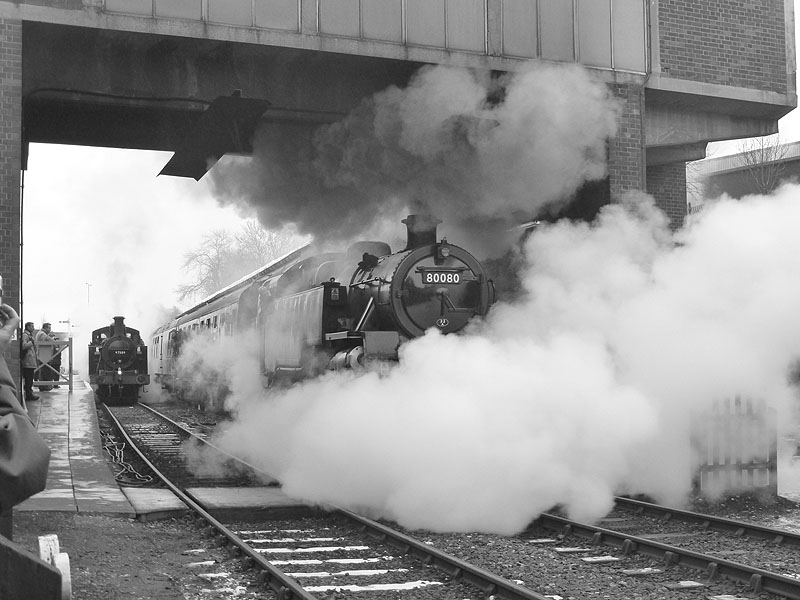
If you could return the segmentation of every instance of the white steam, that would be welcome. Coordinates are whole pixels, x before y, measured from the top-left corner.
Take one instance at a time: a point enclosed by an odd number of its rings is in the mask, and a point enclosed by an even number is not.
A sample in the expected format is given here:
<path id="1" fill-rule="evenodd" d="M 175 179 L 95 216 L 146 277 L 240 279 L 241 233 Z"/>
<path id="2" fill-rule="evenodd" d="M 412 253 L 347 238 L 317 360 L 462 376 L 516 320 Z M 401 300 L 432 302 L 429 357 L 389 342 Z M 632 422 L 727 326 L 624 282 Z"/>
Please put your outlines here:
<path id="1" fill-rule="evenodd" d="M 446 337 L 433 332 L 402 347 L 401 363 L 387 374 L 332 374 L 282 392 L 233 394 L 228 403 L 237 418 L 216 442 L 281 479 L 288 494 L 311 502 L 335 504 L 394 519 L 406 526 L 440 530 L 517 532 L 541 511 L 561 503 L 575 518 L 592 519 L 605 515 L 616 492 L 640 492 L 677 502 L 689 491 L 694 470 L 689 443 L 691 421 L 715 400 L 742 394 L 766 400 L 784 416 L 793 397 L 786 375 L 800 355 L 800 236 L 800 188 L 792 186 L 770 196 L 718 202 L 672 240 L 663 217 L 644 196 L 606 207 L 594 224 L 560 222 L 536 231 L 526 245 L 527 266 L 523 274 L 524 298 L 513 304 L 500 304 L 466 335 Z M 259 377 L 254 367 L 248 381 Z"/>
<path id="2" fill-rule="evenodd" d="M 577 519 L 603 517 L 617 492 L 649 493 L 664 501 L 680 501 L 690 489 L 695 467 L 690 440 L 693 424 L 713 402 L 739 395 L 765 400 L 779 411 L 783 423 L 794 398 L 786 376 L 800 355 L 800 187 L 785 187 L 772 197 L 718 202 L 673 238 L 664 216 L 644 194 L 604 208 L 594 223 L 559 222 L 539 227 L 525 244 L 520 297 L 494 306 L 488 318 L 463 335 L 446 337 L 432 332 L 402 347 L 400 365 L 386 373 L 331 374 L 281 392 L 260 390 L 257 364 L 241 365 L 228 406 L 236 418 L 216 442 L 278 477 L 289 495 L 311 502 L 335 504 L 394 519 L 406 526 L 440 530 L 517 532 L 542 511 L 560 503 Z M 261 160 L 217 173 L 218 196 L 244 198 L 271 227 L 294 222 L 300 231 L 336 238 L 363 231 L 384 212 L 423 211 L 494 237 L 501 221 L 529 219 L 569 197 L 582 183 L 605 175 L 605 143 L 614 133 L 618 109 L 604 85 L 594 84 L 582 68 L 538 66 L 505 80 L 489 81 L 469 72 L 438 67 L 424 68 L 406 89 L 391 88 L 362 103 L 349 117 L 310 138 L 284 131 L 262 138 Z M 236 356 L 258 355 L 256 346 L 241 346 Z M 210 346 L 199 355 L 208 365 L 216 351 Z"/>

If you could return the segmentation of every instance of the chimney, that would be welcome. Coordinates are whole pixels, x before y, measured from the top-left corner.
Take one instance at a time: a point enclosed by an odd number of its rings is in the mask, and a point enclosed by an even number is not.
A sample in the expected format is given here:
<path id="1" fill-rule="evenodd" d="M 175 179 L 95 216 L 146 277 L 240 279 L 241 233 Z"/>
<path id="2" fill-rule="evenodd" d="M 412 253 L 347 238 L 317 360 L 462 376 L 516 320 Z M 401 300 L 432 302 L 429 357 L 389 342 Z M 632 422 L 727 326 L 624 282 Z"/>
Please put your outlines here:
<path id="1" fill-rule="evenodd" d="M 442 221 L 430 215 L 413 214 L 402 220 L 407 227 L 407 246 L 404 250 L 409 250 L 417 247 L 435 244 L 437 240 L 437 226 Z"/>
<path id="2" fill-rule="evenodd" d="M 113 337 L 125 337 L 125 332 L 124 317 L 120 316 L 114 316 L 113 333 Z"/>

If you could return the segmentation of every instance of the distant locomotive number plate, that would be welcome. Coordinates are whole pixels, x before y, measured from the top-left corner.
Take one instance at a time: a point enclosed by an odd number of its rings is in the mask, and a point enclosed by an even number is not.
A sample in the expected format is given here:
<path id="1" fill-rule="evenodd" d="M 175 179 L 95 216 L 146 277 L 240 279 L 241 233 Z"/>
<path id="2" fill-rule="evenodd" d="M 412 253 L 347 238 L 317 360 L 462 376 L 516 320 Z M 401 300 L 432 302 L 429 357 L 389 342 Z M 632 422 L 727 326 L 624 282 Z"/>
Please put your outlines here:
<path id="1" fill-rule="evenodd" d="M 462 280 L 460 272 L 448 271 L 441 271 L 427 270 L 422 273 L 422 280 L 424 284 L 460 284 Z"/>

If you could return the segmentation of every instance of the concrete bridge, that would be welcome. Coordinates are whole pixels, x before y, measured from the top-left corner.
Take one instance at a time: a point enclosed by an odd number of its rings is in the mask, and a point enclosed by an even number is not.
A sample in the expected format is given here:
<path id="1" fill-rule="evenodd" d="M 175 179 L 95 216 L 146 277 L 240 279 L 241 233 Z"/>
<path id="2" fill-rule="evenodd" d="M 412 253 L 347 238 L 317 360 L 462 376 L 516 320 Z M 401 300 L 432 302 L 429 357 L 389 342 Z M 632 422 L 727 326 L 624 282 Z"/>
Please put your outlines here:
<path id="1" fill-rule="evenodd" d="M 532 59 L 585 62 L 612 82 L 642 79 L 647 71 L 647 8 L 643 0 L 618 0 L 593 3 L 552 2 L 464 0 L 106 0 L 45 2 L 46 7 L 20 5 L 13 10 L 22 20 L 23 145 L 33 141 L 183 151 L 197 155 L 177 157 L 168 174 L 202 177 L 208 157 L 223 151 L 246 150 L 254 120 L 291 121 L 312 125 L 340 118 L 363 98 L 392 84 L 403 85 L 421 64 L 436 63 L 496 71 L 516 70 Z M 242 98 L 230 99 L 236 89 Z"/>

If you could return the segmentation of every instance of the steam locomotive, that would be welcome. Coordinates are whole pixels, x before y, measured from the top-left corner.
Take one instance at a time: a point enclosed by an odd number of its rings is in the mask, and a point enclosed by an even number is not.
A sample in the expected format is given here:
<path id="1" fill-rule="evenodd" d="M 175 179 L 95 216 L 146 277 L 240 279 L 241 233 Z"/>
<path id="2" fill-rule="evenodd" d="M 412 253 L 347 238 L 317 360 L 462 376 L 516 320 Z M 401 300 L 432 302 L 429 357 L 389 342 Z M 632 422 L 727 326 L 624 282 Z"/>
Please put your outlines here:
<path id="1" fill-rule="evenodd" d="M 110 404 L 134 404 L 138 399 L 142 388 L 150 383 L 150 376 L 148 372 L 148 352 L 138 330 L 125 326 L 123 316 L 116 316 L 112 325 L 93 330 L 88 348 L 90 383 L 95 391 L 97 399 Z"/>
<path id="2" fill-rule="evenodd" d="M 494 301 L 494 286 L 478 260 L 466 250 L 437 237 L 438 219 L 425 215 L 411 215 L 403 221 L 407 228 L 407 247 L 393 254 L 388 244 L 381 242 L 357 242 L 345 252 L 313 254 L 308 246 L 288 254 L 198 304 L 157 329 L 151 339 L 151 356 L 155 380 L 168 388 L 182 388 L 175 364 L 188 337 L 203 333 L 215 342 L 247 330 L 254 330 L 258 337 L 261 372 L 268 384 L 282 378 L 293 379 L 316 375 L 327 369 L 361 369 L 373 362 L 397 360 L 400 345 L 434 327 L 446 334 L 461 331 L 473 317 L 486 315 Z M 215 389 L 210 396 L 221 393 Z"/>

